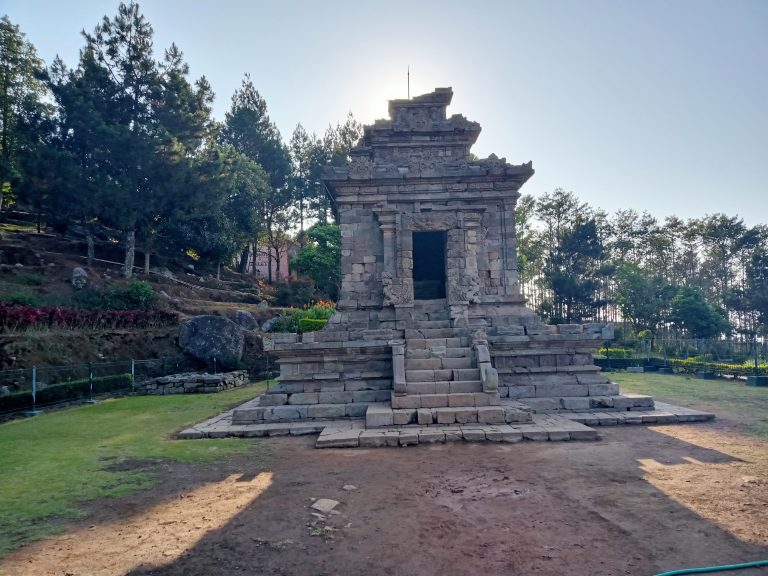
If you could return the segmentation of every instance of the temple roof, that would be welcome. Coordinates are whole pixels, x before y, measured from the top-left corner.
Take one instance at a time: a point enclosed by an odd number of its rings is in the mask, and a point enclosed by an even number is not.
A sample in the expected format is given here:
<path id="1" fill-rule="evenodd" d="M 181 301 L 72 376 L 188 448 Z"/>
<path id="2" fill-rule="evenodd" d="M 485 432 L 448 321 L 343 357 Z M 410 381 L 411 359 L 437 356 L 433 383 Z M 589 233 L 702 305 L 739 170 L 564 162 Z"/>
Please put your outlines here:
<path id="1" fill-rule="evenodd" d="M 447 108 L 453 97 L 452 88 L 436 88 L 433 92 L 408 99 L 389 100 L 389 119 L 378 119 L 373 124 L 364 127 L 363 137 L 350 152 L 351 163 L 344 167 L 333 167 L 324 175 L 328 181 L 396 178 L 401 179 L 450 176 L 515 175 L 525 180 L 533 174 L 531 163 L 520 165 L 511 165 L 493 155 L 486 160 L 470 161 L 470 151 L 481 131 L 479 123 L 467 120 L 463 115 L 457 114 L 447 117 Z"/>

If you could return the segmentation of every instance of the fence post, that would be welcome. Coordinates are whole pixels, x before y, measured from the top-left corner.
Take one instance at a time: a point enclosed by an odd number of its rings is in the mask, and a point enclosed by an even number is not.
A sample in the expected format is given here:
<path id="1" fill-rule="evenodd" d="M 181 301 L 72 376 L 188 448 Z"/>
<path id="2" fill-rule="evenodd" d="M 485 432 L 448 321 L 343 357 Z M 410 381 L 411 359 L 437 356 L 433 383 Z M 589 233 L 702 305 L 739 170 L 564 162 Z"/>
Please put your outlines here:
<path id="1" fill-rule="evenodd" d="M 37 375 L 37 367 L 33 365 L 32 370 L 32 409 L 25 413 L 26 416 L 35 416 L 41 413 L 43 411 L 36 409 L 36 397 Z"/>
<path id="2" fill-rule="evenodd" d="M 131 389 L 132 393 L 135 393 L 135 359 L 131 358 Z"/>
<path id="3" fill-rule="evenodd" d="M 96 402 L 93 398 L 93 362 L 88 362 L 88 370 L 89 392 L 89 397 L 87 403 L 93 404 Z"/>
<path id="4" fill-rule="evenodd" d="M 759 360 L 758 351 L 757 334 L 755 333 L 753 339 L 754 337 L 754 360 L 755 376 L 759 376 Z"/>

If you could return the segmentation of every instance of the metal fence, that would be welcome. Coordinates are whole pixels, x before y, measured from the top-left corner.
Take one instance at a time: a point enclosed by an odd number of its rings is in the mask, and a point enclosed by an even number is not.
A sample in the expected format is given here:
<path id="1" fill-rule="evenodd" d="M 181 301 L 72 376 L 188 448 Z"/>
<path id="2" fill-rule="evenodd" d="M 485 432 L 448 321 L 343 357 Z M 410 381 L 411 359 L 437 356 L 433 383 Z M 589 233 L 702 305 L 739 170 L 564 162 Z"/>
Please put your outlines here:
<path id="1" fill-rule="evenodd" d="M 76 401 L 93 401 L 94 397 L 111 393 L 132 392 L 136 384 L 150 378 L 176 373 L 194 368 L 185 356 L 151 359 L 98 362 L 61 366 L 46 366 L 0 371 L 0 414 L 6 414 L 25 410 L 34 411 L 41 407 Z"/>

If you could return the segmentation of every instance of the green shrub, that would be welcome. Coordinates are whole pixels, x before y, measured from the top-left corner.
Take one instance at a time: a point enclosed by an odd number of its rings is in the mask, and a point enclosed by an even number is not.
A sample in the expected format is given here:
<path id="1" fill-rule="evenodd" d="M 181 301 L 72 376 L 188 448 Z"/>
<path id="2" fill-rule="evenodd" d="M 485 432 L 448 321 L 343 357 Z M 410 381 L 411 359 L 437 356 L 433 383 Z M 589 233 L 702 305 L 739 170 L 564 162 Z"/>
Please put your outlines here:
<path id="1" fill-rule="evenodd" d="M 321 330 L 326 325 L 327 321 L 326 319 L 302 318 L 298 320 L 298 328 L 300 333 L 308 332 L 312 332 Z"/>
<path id="2" fill-rule="evenodd" d="M 296 332 L 300 333 L 320 330 L 324 326 L 335 311 L 333 303 L 326 301 L 321 301 L 309 308 L 294 310 L 289 316 L 281 317 L 273 323 L 272 332 Z"/>
<path id="3" fill-rule="evenodd" d="M 0 296 L 0 301 L 6 302 L 12 304 L 28 306 L 36 306 L 40 305 L 41 301 L 38 295 L 26 290 L 20 290 L 12 292 L 6 293 Z"/>
<path id="4" fill-rule="evenodd" d="M 311 279 L 305 278 L 299 279 L 290 279 L 286 282 L 277 284 L 276 304 L 279 306 L 294 307 L 301 307 L 310 305 L 315 298 L 315 289 L 314 284 Z"/>
<path id="5" fill-rule="evenodd" d="M 621 348 L 601 348 L 598 350 L 598 354 L 610 359 L 631 359 L 633 356 L 633 352 L 631 349 Z"/>
<path id="6" fill-rule="evenodd" d="M 42 285 L 45 279 L 44 275 L 39 273 L 28 271 L 25 271 L 16 273 L 16 278 L 18 283 L 33 286 L 37 286 Z"/>
<path id="7" fill-rule="evenodd" d="M 154 290 L 149 283 L 139 280 L 132 280 L 128 286 L 124 287 L 113 285 L 103 288 L 92 286 L 87 286 L 78 292 L 75 297 L 75 302 L 78 307 L 88 309 L 119 310 L 147 310 L 152 308 L 155 298 Z"/>
<path id="8" fill-rule="evenodd" d="M 58 402 L 69 401 L 87 398 L 89 394 L 89 382 L 86 378 L 57 384 L 53 384 L 41 389 L 36 392 L 36 401 L 37 405 L 53 404 Z M 131 383 L 131 374 L 121 374 L 93 378 L 93 394 L 100 394 L 128 388 Z M 23 391 L 14 393 L 8 396 L 0 397 L 0 412 L 23 410 L 32 406 L 32 391 Z"/>

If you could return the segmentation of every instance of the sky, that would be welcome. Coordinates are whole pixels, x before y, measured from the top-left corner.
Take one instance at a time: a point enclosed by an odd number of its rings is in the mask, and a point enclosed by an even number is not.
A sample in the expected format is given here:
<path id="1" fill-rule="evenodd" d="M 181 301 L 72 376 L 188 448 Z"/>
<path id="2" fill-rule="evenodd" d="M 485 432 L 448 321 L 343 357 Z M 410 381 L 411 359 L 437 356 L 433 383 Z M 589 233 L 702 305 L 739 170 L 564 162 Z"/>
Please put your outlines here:
<path id="1" fill-rule="evenodd" d="M 610 212 L 630 208 L 662 218 L 671 215 L 692 219 L 719 212 L 742 217 L 748 225 L 768 222 L 768 2 L 764 0 L 532 0 L 526 1 L 388 0 L 384 3 L 353 0 L 208 1 L 144 0 L 140 8 L 154 28 L 157 54 L 174 42 L 181 48 L 195 78 L 205 74 L 217 94 L 213 114 L 221 120 L 246 72 L 268 104 L 270 116 L 287 141 L 298 123 L 319 134 L 351 113 L 364 124 L 387 115 L 387 100 L 407 97 L 407 71 L 410 67 L 410 96 L 449 86 L 455 91 L 449 111 L 480 123 L 483 130 L 473 152 L 482 158 L 493 153 L 515 164 L 532 160 L 536 173 L 521 191 L 538 196 L 557 187 L 574 192 L 581 200 Z M 92 31 L 104 15 L 115 16 L 119 3 L 105 0 L 0 0 L 0 12 L 19 25 L 48 65 L 58 53 L 69 66 L 75 66 L 83 41 L 80 30 Z"/>

